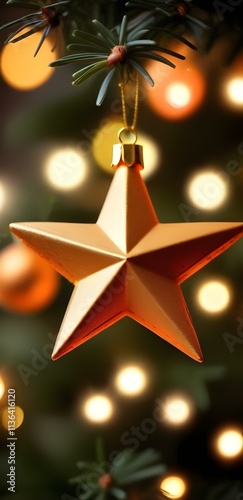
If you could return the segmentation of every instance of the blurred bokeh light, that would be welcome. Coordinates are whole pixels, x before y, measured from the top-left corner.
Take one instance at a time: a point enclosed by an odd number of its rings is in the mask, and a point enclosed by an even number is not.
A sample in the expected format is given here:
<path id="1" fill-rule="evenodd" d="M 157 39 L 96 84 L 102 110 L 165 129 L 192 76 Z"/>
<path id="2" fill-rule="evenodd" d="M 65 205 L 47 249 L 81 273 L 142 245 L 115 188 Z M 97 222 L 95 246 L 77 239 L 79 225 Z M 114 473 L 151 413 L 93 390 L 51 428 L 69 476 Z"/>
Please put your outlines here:
<path id="1" fill-rule="evenodd" d="M 120 370 L 115 379 L 117 389 L 122 393 L 128 396 L 132 396 L 137 395 L 143 392 L 146 387 L 147 383 L 147 378 L 144 370 L 137 366 L 129 366 Z"/>
<path id="2" fill-rule="evenodd" d="M 188 106 L 189 103 L 191 98 L 191 92 L 188 86 L 183 83 L 178 82 L 174 82 L 167 86 L 167 88 L 165 94 L 166 101 L 173 107 L 176 108 L 182 108 Z"/>
<path id="3" fill-rule="evenodd" d="M 41 310 L 48 306 L 55 298 L 59 289 L 59 276 L 50 264 L 24 245 L 15 242 L 6 246 L 0 253 L 0 306 L 10 311 L 26 314 L 36 312 Z"/>
<path id="4" fill-rule="evenodd" d="M 96 423 L 103 423 L 108 421 L 112 417 L 113 411 L 113 406 L 111 400 L 107 396 L 101 395 L 95 395 L 88 398 L 83 402 L 82 407 L 83 412 L 87 420 Z"/>
<path id="5" fill-rule="evenodd" d="M 243 59 L 242 55 L 238 56 L 226 70 L 225 74 L 222 78 L 223 101 L 229 105 L 236 110 L 243 111 Z"/>
<path id="6" fill-rule="evenodd" d="M 198 302 L 202 309 L 209 313 L 219 313 L 226 309 L 230 303 L 231 297 L 231 292 L 227 283 L 222 281 L 216 280 L 209 280 L 201 285 L 198 290 L 197 294 L 197 298 Z"/>
<path id="7" fill-rule="evenodd" d="M 45 164 L 45 175 L 46 179 L 51 186 L 58 190 L 68 191 L 76 188 L 83 184 L 87 177 L 88 173 L 88 167 L 86 158 L 85 158 L 73 148 L 68 147 L 64 148 L 61 148 L 54 151 L 47 157 Z"/>
<path id="8" fill-rule="evenodd" d="M 148 103 L 156 114 L 170 120 L 178 120 L 186 118 L 195 112 L 202 102 L 205 94 L 205 79 L 201 72 L 191 63 L 177 60 L 175 69 L 162 67 L 157 61 L 151 61 L 148 65 L 147 70 L 151 75 L 155 82 L 155 86 L 151 89 L 147 88 L 147 95 Z"/>
<path id="9" fill-rule="evenodd" d="M 186 188 L 187 194 L 189 198 L 193 205 L 203 210 L 212 210 L 216 209 L 222 205 L 226 199 L 228 194 L 228 188 L 226 178 L 216 171 L 212 169 L 206 169 L 196 173 L 188 180 Z"/>
<path id="10" fill-rule="evenodd" d="M 164 496 L 165 496 L 172 499 L 182 498 L 186 492 L 187 488 L 186 481 L 180 476 L 175 476 L 171 475 L 164 478 L 161 483 L 160 488 Z"/>
<path id="11" fill-rule="evenodd" d="M 229 80 L 225 86 L 225 92 L 226 96 L 231 103 L 237 106 L 243 107 L 243 77 L 241 78 L 233 78 Z"/>
<path id="12" fill-rule="evenodd" d="M 4 46 L 1 53 L 0 62 L 1 75 L 7 84 L 18 90 L 25 91 L 32 90 L 44 84 L 53 75 L 54 69 L 47 66 L 57 58 L 57 54 L 52 51 L 53 44 L 49 38 L 47 38 L 35 58 L 34 54 L 37 46 L 40 40 L 42 33 L 34 33 L 33 35 L 22 40 L 16 44 L 10 43 Z M 23 30 L 23 35 L 27 30 Z"/>
<path id="13" fill-rule="evenodd" d="M 214 448 L 219 457 L 227 460 L 234 459 L 238 457 L 243 458 L 243 434 L 241 430 L 234 427 L 230 428 L 231 427 L 220 430 L 214 438 Z"/>
<path id="14" fill-rule="evenodd" d="M 24 412 L 22 408 L 18 406 L 14 406 L 16 407 L 7 407 L 3 409 L 2 414 L 2 424 L 5 429 L 8 430 L 9 426 L 9 420 L 11 423 L 11 427 L 13 427 L 13 429 L 16 429 L 22 425 L 24 418 Z M 13 412 L 9 413 L 9 409 L 15 410 Z M 12 414 L 14 418 L 9 419 Z"/>
<path id="15" fill-rule="evenodd" d="M 1 400 L 3 396 L 5 391 L 5 387 L 2 377 L 0 377 L 0 398 Z"/>
<path id="16" fill-rule="evenodd" d="M 191 398 L 185 394 L 179 393 L 170 393 L 162 400 L 161 413 L 163 421 L 166 424 L 174 426 L 179 426 L 187 424 L 188 420 L 189 422 L 193 416 L 195 411 L 194 404 Z"/>

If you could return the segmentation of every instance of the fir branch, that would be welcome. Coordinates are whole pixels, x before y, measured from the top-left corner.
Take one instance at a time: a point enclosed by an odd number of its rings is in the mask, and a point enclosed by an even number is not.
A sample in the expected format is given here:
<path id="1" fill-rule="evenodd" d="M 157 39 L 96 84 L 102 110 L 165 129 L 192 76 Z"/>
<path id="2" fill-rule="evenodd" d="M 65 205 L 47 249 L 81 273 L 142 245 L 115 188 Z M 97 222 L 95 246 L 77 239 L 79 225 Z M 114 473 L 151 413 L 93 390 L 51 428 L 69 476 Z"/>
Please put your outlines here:
<path id="1" fill-rule="evenodd" d="M 184 59 L 185 57 L 176 52 L 162 47 L 154 40 L 149 37 L 149 26 L 143 23 L 143 29 L 139 29 L 135 26 L 130 26 L 127 16 L 124 16 L 120 27 L 117 26 L 110 31 L 99 21 L 95 19 L 92 22 L 97 34 L 89 33 L 79 30 L 74 30 L 73 37 L 77 39 L 77 43 L 70 44 L 67 48 L 70 54 L 50 64 L 50 66 L 54 67 L 65 64 L 88 61 L 90 64 L 84 67 L 73 75 L 74 80 L 73 85 L 79 85 L 90 77 L 102 70 L 108 71 L 101 85 L 96 102 L 97 105 L 101 105 L 107 93 L 110 84 L 114 76 L 118 71 L 120 83 L 133 78 L 136 73 L 138 74 L 153 86 L 154 84 L 153 80 L 141 62 L 141 59 L 150 59 L 158 61 L 174 68 L 175 64 L 159 53 L 167 54 L 175 58 Z M 193 45 L 188 42 L 191 47 Z"/>
<path id="2" fill-rule="evenodd" d="M 110 467 L 107 472 L 102 473 L 102 466 L 98 470 L 96 462 L 89 463 L 85 462 L 78 462 L 77 466 L 82 473 L 68 481 L 72 484 L 83 486 L 85 488 L 86 483 L 88 484 L 89 478 L 91 473 L 101 470 L 100 474 L 97 481 L 87 493 L 86 497 L 95 500 L 116 500 L 124 500 L 128 498 L 128 488 L 143 482 L 145 480 L 151 479 L 163 475 L 166 471 L 165 465 L 161 463 L 161 454 L 150 448 L 138 454 L 127 450 L 122 451 L 116 458 L 115 462 L 110 464 Z M 105 461 L 102 454 L 99 453 L 99 458 L 102 458 L 101 462 L 97 459 L 101 464 Z"/>
<path id="3" fill-rule="evenodd" d="M 40 9 L 33 13 L 28 14 L 17 19 L 0 26 L 0 30 L 11 28 L 16 25 L 18 26 L 16 30 L 10 33 L 6 39 L 4 44 L 12 43 L 16 43 L 28 37 L 37 32 L 42 32 L 42 35 L 34 54 L 34 58 L 38 53 L 45 40 L 51 31 L 59 26 L 62 18 L 66 15 L 66 8 L 70 1 L 71 0 L 61 0 L 60 2 L 50 3 L 45 3 L 40 0 L 28 3 L 21 0 L 9 0 L 8 3 L 12 5 L 17 5 L 21 7 L 33 9 L 40 7 Z M 28 31 L 23 31 L 28 28 Z"/>

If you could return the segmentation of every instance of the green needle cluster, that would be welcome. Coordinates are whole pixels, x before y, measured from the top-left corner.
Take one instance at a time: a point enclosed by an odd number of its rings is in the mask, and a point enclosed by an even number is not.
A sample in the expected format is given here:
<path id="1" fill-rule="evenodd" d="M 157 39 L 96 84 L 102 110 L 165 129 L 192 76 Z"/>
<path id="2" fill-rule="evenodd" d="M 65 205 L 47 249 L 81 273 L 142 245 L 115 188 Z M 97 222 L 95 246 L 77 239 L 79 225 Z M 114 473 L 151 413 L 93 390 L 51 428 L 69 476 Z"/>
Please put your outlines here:
<path id="1" fill-rule="evenodd" d="M 84 489 L 86 500 L 124 500 L 128 498 L 128 489 L 143 481 L 163 475 L 166 471 L 165 465 L 161 463 L 161 457 L 159 453 L 151 448 L 149 448 L 140 453 L 133 453 L 128 450 L 121 451 L 112 463 L 103 460 L 98 463 L 94 462 L 90 463 L 81 461 L 76 464 L 80 471 L 80 475 L 70 480 L 71 484 L 80 485 Z M 96 476 L 96 481 L 93 480 Z M 102 471 L 104 467 L 104 474 Z"/>
<path id="2" fill-rule="evenodd" d="M 167 48 L 160 47 L 155 40 L 149 39 L 149 29 L 145 23 L 130 27 L 127 16 L 124 16 L 120 26 L 113 29 L 109 30 L 99 21 L 95 19 L 92 22 L 96 32 L 95 34 L 78 30 L 74 30 L 73 36 L 77 42 L 69 45 L 67 49 L 70 54 L 65 56 L 58 60 L 50 64 L 53 67 L 71 63 L 89 63 L 73 74 L 73 85 L 79 85 L 92 76 L 102 70 L 106 71 L 106 75 L 101 85 L 96 102 L 97 105 L 101 105 L 107 93 L 108 88 L 113 78 L 118 71 L 119 75 L 119 83 L 125 83 L 130 80 L 134 79 L 135 73 L 137 73 L 148 81 L 152 87 L 154 82 L 144 66 L 143 62 L 146 58 L 161 62 L 174 68 L 175 64 L 169 60 L 162 53 L 185 60 L 185 57 Z"/>

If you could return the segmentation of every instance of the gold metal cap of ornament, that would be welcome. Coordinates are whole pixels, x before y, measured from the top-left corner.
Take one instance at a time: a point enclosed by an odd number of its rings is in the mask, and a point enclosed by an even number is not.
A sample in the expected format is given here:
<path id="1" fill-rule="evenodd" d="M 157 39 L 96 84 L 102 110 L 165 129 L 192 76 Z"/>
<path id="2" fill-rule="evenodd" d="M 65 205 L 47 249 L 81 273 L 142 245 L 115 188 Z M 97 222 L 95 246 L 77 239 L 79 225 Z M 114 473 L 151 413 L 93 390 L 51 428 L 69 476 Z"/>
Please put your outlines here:
<path id="1" fill-rule="evenodd" d="M 112 168 L 117 168 L 122 165 L 130 167 L 134 165 L 139 165 L 141 170 L 144 168 L 143 157 L 143 148 L 141 145 L 133 144 L 115 144 L 113 147 Z"/>
<path id="2" fill-rule="evenodd" d="M 130 167 L 134 165 L 139 165 L 141 170 L 144 168 L 143 155 L 143 147 L 136 144 L 137 137 L 136 133 L 132 127 L 125 127 L 119 130 L 118 136 L 120 143 L 113 145 L 112 167 L 117 168 L 122 165 Z"/>

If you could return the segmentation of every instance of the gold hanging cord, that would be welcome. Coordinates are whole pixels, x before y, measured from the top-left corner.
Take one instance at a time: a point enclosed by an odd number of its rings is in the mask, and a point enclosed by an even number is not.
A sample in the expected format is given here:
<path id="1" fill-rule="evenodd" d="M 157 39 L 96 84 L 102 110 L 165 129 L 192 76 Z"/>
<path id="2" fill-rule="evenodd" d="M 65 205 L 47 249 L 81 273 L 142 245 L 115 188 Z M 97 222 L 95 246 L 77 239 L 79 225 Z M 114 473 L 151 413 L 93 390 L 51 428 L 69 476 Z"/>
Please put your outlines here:
<path id="1" fill-rule="evenodd" d="M 123 80 L 119 85 L 121 89 L 121 96 L 123 119 L 124 126 L 118 131 L 118 136 L 120 143 L 113 146 L 113 153 L 112 164 L 113 168 L 117 168 L 121 165 L 125 165 L 128 167 L 138 166 L 140 170 L 144 168 L 143 163 L 143 150 L 142 146 L 136 144 L 137 138 L 136 130 L 135 130 L 137 121 L 138 109 L 139 87 L 138 75 L 136 72 L 134 104 L 132 125 L 128 125 L 126 105 L 125 88 L 125 84 Z"/>
<path id="2" fill-rule="evenodd" d="M 125 87 L 126 84 L 123 81 L 119 84 L 121 89 L 121 97 L 122 111 L 124 127 L 119 130 L 118 136 L 121 143 L 123 143 L 123 136 L 127 141 L 129 136 L 130 136 L 129 142 L 135 144 L 137 139 L 137 135 L 135 130 L 136 128 L 138 112 L 139 87 L 138 73 L 136 73 L 135 85 L 134 108 L 132 124 L 130 125 L 128 124 L 126 104 Z"/>

